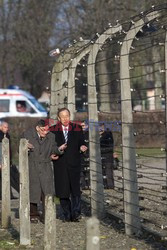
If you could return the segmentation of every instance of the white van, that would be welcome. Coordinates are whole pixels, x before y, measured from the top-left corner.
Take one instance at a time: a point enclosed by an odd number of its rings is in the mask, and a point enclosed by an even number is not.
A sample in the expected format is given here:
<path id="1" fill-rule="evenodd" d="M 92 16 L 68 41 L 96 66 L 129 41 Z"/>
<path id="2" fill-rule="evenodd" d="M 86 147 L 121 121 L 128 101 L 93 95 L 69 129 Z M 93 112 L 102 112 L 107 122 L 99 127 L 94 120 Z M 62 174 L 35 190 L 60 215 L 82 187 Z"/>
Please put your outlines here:
<path id="1" fill-rule="evenodd" d="M 31 95 L 27 92 L 19 89 L 0 89 L 0 118 L 11 117 L 47 117 L 47 112 L 43 106 Z"/>

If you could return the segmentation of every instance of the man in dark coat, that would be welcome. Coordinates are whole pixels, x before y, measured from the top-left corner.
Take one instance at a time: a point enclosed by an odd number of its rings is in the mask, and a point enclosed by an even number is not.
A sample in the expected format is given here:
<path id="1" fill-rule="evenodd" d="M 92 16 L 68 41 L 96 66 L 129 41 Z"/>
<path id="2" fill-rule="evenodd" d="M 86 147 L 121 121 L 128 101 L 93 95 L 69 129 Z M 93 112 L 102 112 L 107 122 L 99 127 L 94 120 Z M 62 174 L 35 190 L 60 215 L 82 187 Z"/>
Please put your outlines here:
<path id="1" fill-rule="evenodd" d="M 10 142 L 10 136 L 8 132 L 9 130 L 9 124 L 7 122 L 3 121 L 2 121 L 0 125 L 0 142 L 1 144 L 4 137 L 5 137 L 9 139 Z M 2 152 L 0 152 L 0 165 L 1 167 L 2 159 Z"/>
<path id="2" fill-rule="evenodd" d="M 100 142 L 102 161 L 103 169 L 103 173 L 106 178 L 105 180 L 104 178 L 104 187 L 106 188 L 113 189 L 114 187 L 114 171 L 113 173 L 114 165 L 113 151 L 114 149 L 114 141 L 112 133 L 109 129 L 105 128 L 104 124 L 103 123 L 100 127 Z"/>
<path id="3" fill-rule="evenodd" d="M 2 158 L 2 141 L 5 137 L 9 139 L 9 143 L 10 159 L 10 183 L 13 188 L 19 193 L 19 174 L 18 170 L 16 166 L 12 164 L 11 145 L 11 141 L 9 131 L 9 126 L 8 122 L 4 121 L 2 121 L 0 125 L 0 168 L 1 170 Z M 1 197 L 1 172 L 0 170 L 0 199 Z M 12 192 L 12 188 L 11 190 L 11 199 L 13 199 L 15 198 Z"/>
<path id="4" fill-rule="evenodd" d="M 63 155 L 61 155 L 57 161 L 54 161 L 54 172 L 55 186 L 56 196 L 60 198 L 60 202 L 63 212 L 65 221 L 78 221 L 80 217 L 81 210 L 80 191 L 80 183 L 81 161 L 81 153 L 86 151 L 87 147 L 84 144 L 84 140 L 82 128 L 80 125 L 70 122 L 70 112 L 67 108 L 63 108 L 58 111 L 57 117 L 59 121 L 52 129 L 53 133 L 55 134 L 55 138 L 58 146 L 64 143 L 67 143 L 67 147 L 65 150 Z"/>
<path id="5" fill-rule="evenodd" d="M 9 124 L 7 122 L 3 121 L 2 121 L 0 125 L 0 142 L 1 144 L 4 137 L 5 137 L 9 139 L 9 143 L 10 141 L 10 136 L 8 130 L 9 132 Z M 1 161 L 2 161 L 0 157 L 0 163 L 1 165 Z"/>
<path id="6" fill-rule="evenodd" d="M 8 132 L 9 130 L 9 126 L 7 122 L 3 121 L 2 121 L 0 125 L 0 200 L 1 198 L 1 192 L 2 194 L 1 185 L 1 180 L 2 182 L 1 177 L 2 160 L 2 141 L 4 137 L 8 138 L 10 142 L 10 136 Z"/>
<path id="7" fill-rule="evenodd" d="M 49 127 L 44 120 L 39 120 L 35 127 L 31 128 L 24 132 L 22 138 L 26 138 L 28 141 L 29 155 L 28 153 L 29 167 L 30 203 L 30 214 L 31 222 L 37 223 L 39 219 L 39 215 L 37 209 L 37 205 L 42 198 L 43 208 L 43 213 L 44 211 L 44 202 L 45 196 L 49 194 L 54 196 L 54 190 L 53 175 L 51 161 L 57 159 L 57 155 L 61 155 L 66 147 L 66 145 L 62 145 L 58 148 L 55 140 L 55 136 L 49 131 Z M 43 216 L 41 220 L 44 220 Z"/>

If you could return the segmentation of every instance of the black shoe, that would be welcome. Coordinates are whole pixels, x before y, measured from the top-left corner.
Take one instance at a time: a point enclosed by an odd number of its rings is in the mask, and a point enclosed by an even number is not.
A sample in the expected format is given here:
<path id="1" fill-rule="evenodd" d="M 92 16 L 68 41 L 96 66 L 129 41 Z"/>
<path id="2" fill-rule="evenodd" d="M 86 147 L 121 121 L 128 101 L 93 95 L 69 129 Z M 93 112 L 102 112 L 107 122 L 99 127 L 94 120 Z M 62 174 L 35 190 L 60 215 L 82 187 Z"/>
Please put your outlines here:
<path id="1" fill-rule="evenodd" d="M 79 215 L 77 216 L 73 216 L 72 220 L 70 221 L 75 222 L 79 222 L 81 218 L 81 216 Z"/>
<path id="2" fill-rule="evenodd" d="M 42 224 L 45 224 L 45 218 L 43 214 L 41 214 L 39 219 Z"/>
<path id="3" fill-rule="evenodd" d="M 65 218 L 62 220 L 65 224 L 65 222 L 71 222 L 71 219 L 69 218 Z"/>
<path id="4" fill-rule="evenodd" d="M 11 195 L 11 199 L 13 200 L 14 199 L 19 199 L 13 195 Z"/>
<path id="5" fill-rule="evenodd" d="M 107 189 L 114 189 L 114 185 L 109 185 L 111 186 L 107 186 Z"/>
<path id="6" fill-rule="evenodd" d="M 74 218 L 70 221 L 75 222 L 79 222 L 80 221 L 79 218 Z"/>

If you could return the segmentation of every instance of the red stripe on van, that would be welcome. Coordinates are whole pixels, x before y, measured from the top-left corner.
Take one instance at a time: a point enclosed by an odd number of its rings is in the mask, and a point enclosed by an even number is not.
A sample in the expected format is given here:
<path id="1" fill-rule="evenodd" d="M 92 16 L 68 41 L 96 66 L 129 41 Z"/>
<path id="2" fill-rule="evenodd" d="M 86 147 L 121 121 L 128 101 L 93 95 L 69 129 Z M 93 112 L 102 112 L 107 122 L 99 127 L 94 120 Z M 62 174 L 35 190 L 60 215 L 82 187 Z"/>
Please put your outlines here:
<path id="1" fill-rule="evenodd" d="M 22 96 L 22 94 L 16 93 L 15 94 L 13 93 L 14 94 L 9 93 L 11 94 L 5 93 L 1 94 L 0 95 L 1 96 Z"/>

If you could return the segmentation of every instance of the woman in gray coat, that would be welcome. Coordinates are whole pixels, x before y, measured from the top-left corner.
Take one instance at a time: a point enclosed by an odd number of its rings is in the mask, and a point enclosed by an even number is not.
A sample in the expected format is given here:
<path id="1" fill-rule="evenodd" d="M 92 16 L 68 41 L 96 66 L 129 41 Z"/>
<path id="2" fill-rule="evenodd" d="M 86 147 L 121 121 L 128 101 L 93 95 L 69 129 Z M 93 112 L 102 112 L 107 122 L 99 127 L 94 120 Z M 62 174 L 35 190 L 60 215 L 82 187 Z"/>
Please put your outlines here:
<path id="1" fill-rule="evenodd" d="M 45 196 L 49 194 L 54 195 L 53 173 L 52 171 L 51 160 L 56 160 L 59 155 L 63 154 L 63 151 L 66 147 L 65 143 L 58 148 L 55 140 L 55 136 L 49 131 L 49 127 L 44 120 L 39 120 L 35 127 L 31 128 L 24 132 L 22 138 L 26 138 L 28 141 L 28 145 L 29 153 L 28 151 L 29 169 L 29 174 L 30 196 L 30 216 L 31 222 L 37 223 L 39 219 L 39 215 L 37 209 L 37 205 L 42 199 L 43 207 L 43 211 L 42 222 L 44 219 L 44 202 Z"/>

